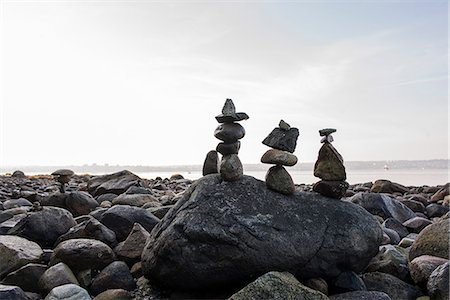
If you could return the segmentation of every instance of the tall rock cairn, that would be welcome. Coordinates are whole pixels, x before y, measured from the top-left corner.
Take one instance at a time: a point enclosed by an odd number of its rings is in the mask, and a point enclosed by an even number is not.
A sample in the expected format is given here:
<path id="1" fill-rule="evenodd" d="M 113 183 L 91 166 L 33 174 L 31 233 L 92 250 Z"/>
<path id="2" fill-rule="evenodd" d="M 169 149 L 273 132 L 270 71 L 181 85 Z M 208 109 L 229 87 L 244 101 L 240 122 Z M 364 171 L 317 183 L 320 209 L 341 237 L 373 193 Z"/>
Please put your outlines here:
<path id="1" fill-rule="evenodd" d="M 281 120 L 278 127 L 273 130 L 263 141 L 262 143 L 272 148 L 263 154 L 261 161 L 263 163 L 275 165 L 269 169 L 265 178 L 267 188 L 286 195 L 294 194 L 295 190 L 295 186 L 291 176 L 283 166 L 294 166 L 298 160 L 296 156 L 292 154 L 295 150 L 297 141 L 299 134 L 299 130 L 296 128 L 291 128 L 289 124 Z"/>
<path id="2" fill-rule="evenodd" d="M 245 135 L 245 129 L 237 122 L 248 119 L 250 117 L 245 113 L 236 111 L 233 101 L 227 98 L 222 110 L 222 114 L 215 117 L 220 124 L 214 132 L 214 136 L 222 142 L 217 145 L 216 149 L 222 156 L 219 169 L 222 178 L 226 181 L 235 181 L 242 177 L 243 173 L 243 167 L 238 155 L 240 147 L 240 141 Z"/>
<path id="3" fill-rule="evenodd" d="M 348 189 L 349 185 L 346 181 L 346 173 L 342 157 L 332 145 L 333 140 L 332 133 L 336 132 L 336 129 L 328 128 L 319 130 L 319 134 L 323 137 L 321 141 L 323 144 L 319 151 L 319 155 L 314 168 L 314 175 L 322 180 L 314 184 L 313 190 L 327 197 L 339 199 L 343 197 Z"/>

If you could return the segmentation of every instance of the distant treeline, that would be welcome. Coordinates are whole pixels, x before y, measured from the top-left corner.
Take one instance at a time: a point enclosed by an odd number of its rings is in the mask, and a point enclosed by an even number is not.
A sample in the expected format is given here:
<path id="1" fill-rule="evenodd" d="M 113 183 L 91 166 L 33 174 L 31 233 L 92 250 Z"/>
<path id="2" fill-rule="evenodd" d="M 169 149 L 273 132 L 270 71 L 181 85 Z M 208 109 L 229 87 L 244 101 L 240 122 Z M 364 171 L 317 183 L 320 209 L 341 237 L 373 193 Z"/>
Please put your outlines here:
<path id="1" fill-rule="evenodd" d="M 91 164 L 93 165 L 71 166 L 5 166 L 0 167 L 0 173 L 11 173 L 16 170 L 20 170 L 24 172 L 48 174 L 58 169 L 65 168 L 70 169 L 79 174 L 88 173 L 98 174 L 101 173 L 110 173 L 122 170 L 127 170 L 140 173 L 151 172 L 201 172 L 203 165 L 185 165 L 163 166 L 122 165 L 103 165 Z M 445 159 L 438 159 L 436 160 L 416 160 L 410 161 L 406 160 L 386 161 L 346 161 L 345 164 L 347 170 L 380 170 L 386 168 L 394 170 L 397 169 L 450 169 L 450 161 Z M 247 171 L 262 171 L 267 170 L 267 165 L 259 164 L 245 164 L 244 166 Z M 289 170 L 312 170 L 315 164 L 310 162 L 308 163 L 300 163 L 294 167 Z"/>

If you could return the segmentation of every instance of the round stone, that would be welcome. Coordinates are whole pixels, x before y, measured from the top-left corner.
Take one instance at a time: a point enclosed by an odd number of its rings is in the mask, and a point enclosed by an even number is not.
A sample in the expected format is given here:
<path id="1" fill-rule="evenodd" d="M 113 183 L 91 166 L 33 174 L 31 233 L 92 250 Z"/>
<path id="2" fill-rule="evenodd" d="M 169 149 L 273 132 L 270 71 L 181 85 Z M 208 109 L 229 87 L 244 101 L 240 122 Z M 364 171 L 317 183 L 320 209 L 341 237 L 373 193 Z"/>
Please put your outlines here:
<path id="1" fill-rule="evenodd" d="M 220 173 L 222 178 L 226 181 L 235 181 L 241 178 L 243 174 L 243 167 L 241 162 L 239 158 L 236 154 L 231 154 L 223 157 L 220 166 Z"/>
<path id="2" fill-rule="evenodd" d="M 279 165 L 288 166 L 294 166 L 297 162 L 298 160 L 296 156 L 288 152 L 276 149 L 270 149 L 262 156 L 261 161 L 262 163 Z"/>
<path id="3" fill-rule="evenodd" d="M 266 183 L 266 186 L 270 189 L 283 194 L 288 195 L 295 193 L 295 186 L 291 176 L 284 167 L 280 166 L 274 166 L 269 169 L 265 179 Z"/>
<path id="4" fill-rule="evenodd" d="M 346 192 L 349 187 L 348 183 L 344 181 L 326 181 L 322 180 L 314 184 L 313 189 L 314 191 L 319 193 L 324 196 L 337 199 L 342 199 L 340 198 L 344 197 Z"/>
<path id="5" fill-rule="evenodd" d="M 223 141 L 226 143 L 233 143 L 241 139 L 245 136 L 245 130 L 240 124 L 236 123 L 225 123 L 220 125 L 215 129 L 214 136 L 218 139 Z"/>
<path id="6" fill-rule="evenodd" d="M 234 143 L 219 143 L 216 149 L 217 151 L 223 155 L 236 154 L 238 154 L 240 147 L 240 142 L 238 141 Z"/>
<path id="7" fill-rule="evenodd" d="M 207 153 L 203 166 L 202 172 L 203 176 L 210 174 L 214 174 L 218 173 L 218 156 L 217 152 L 218 151 L 212 150 Z"/>

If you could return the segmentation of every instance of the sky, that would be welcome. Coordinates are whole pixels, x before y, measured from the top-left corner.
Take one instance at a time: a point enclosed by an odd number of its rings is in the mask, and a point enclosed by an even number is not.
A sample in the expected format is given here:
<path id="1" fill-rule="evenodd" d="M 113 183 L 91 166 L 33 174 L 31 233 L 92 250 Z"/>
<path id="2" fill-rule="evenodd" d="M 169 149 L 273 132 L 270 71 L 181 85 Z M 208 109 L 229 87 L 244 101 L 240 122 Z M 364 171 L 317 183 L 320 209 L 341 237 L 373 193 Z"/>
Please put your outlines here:
<path id="1" fill-rule="evenodd" d="M 0 1 L 1 24 L 0 37 L 0 165 L 80 165 L 84 164 L 161 165 L 203 164 L 206 153 L 220 142 L 212 135 L 218 124 L 214 117 L 220 113 L 226 98 L 232 98 L 238 111 L 246 112 L 251 118 L 241 123 L 246 130 L 239 155 L 243 163 L 257 163 L 268 147 L 260 143 L 282 119 L 300 131 L 295 153 L 301 162 L 315 162 L 320 145 L 318 130 L 327 127 L 337 128 L 334 145 L 347 161 L 447 159 L 449 135 L 448 76 L 448 2 L 442 1 L 186 1 Z"/>

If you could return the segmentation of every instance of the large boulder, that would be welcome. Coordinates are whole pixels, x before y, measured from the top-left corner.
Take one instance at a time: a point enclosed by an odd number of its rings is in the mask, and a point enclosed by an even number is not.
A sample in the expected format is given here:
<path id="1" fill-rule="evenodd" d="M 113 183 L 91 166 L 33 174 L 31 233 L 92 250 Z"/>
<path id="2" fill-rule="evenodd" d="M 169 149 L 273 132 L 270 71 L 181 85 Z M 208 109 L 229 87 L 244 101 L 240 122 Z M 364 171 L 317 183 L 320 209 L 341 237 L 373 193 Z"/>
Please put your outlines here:
<path id="1" fill-rule="evenodd" d="M 393 218 L 402 223 L 412 218 L 416 217 L 415 213 L 405 205 L 399 201 L 393 198 L 386 194 L 372 193 L 364 193 L 360 192 L 350 198 L 349 201 L 350 201 L 361 206 L 371 213 L 371 214 L 380 216 L 384 219 Z"/>
<path id="2" fill-rule="evenodd" d="M 37 244 L 24 238 L 19 237 L 15 236 L 4 235 L 0 235 L 0 278 L 9 273 L 29 263 L 35 262 L 39 262 L 43 253 L 41 247 Z"/>
<path id="3" fill-rule="evenodd" d="M 236 293 L 231 296 L 228 300 L 257 300 L 261 299 L 284 300 L 326 300 L 329 298 L 320 292 L 307 287 L 302 284 L 291 274 L 287 272 L 270 272 L 263 275 Z"/>
<path id="4" fill-rule="evenodd" d="M 105 225 L 110 229 L 116 233 L 116 237 L 119 242 L 125 240 L 131 231 L 133 227 L 134 223 L 138 223 L 145 229 L 150 232 L 153 228 L 160 220 L 151 213 L 145 209 L 133 206 L 125 205 L 115 205 L 103 213 L 98 217 L 99 221 Z"/>
<path id="5" fill-rule="evenodd" d="M 26 217 L 20 220 L 13 228 L 9 230 L 8 234 L 20 236 L 35 242 L 44 247 L 52 247 L 58 238 L 72 227 L 76 225 L 76 222 L 70 212 L 62 208 L 52 207 L 43 207 L 42 210 L 28 213 Z"/>
<path id="6" fill-rule="evenodd" d="M 324 197 L 316 193 L 297 193 L 291 196 L 285 196 L 267 189 L 265 183 L 247 175 L 235 182 L 224 182 L 219 175 L 208 175 L 194 183 L 173 208 L 152 231 L 142 254 L 143 270 L 146 276 L 159 284 L 178 289 L 201 289 L 205 287 L 225 287 L 249 282 L 271 270 L 288 271 L 299 277 L 335 277 L 343 271 L 361 272 L 377 252 L 382 240 L 382 230 L 375 218 L 357 205 Z"/>
<path id="7" fill-rule="evenodd" d="M 119 195 L 125 192 L 132 186 L 139 186 L 141 178 L 129 171 L 125 170 L 111 174 L 93 177 L 88 183 L 87 187 L 89 193 L 95 197 L 103 194 L 110 193 L 114 194 Z"/>
<path id="8" fill-rule="evenodd" d="M 434 224 L 430 225 L 423 229 L 420 233 L 417 238 L 414 242 L 410 250 L 409 255 L 409 260 L 411 261 L 418 256 L 427 255 L 435 256 L 447 259 L 449 259 L 449 219 L 444 219 Z"/>

